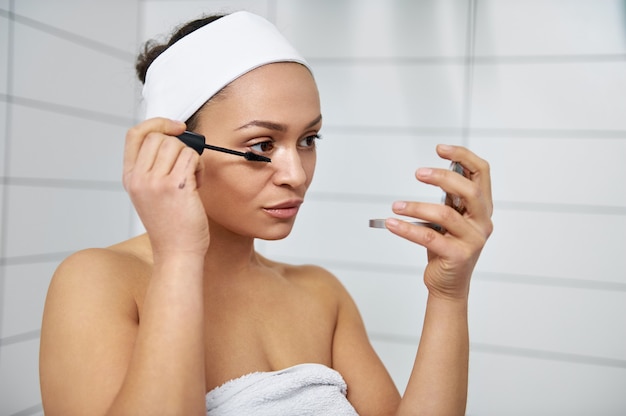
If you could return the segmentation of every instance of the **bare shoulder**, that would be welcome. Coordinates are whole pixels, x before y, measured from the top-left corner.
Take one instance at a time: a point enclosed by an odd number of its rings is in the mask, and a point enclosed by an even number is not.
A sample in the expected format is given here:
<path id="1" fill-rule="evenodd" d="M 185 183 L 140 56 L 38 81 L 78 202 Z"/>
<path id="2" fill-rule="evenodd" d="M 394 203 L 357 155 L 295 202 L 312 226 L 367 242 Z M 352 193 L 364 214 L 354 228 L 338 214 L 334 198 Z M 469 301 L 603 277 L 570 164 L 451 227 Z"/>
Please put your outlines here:
<path id="1" fill-rule="evenodd" d="M 90 248 L 79 251 L 71 255 L 61 262 L 54 273 L 49 290 L 54 292 L 58 285 L 67 286 L 64 290 L 71 291 L 90 288 L 91 290 L 116 287 L 121 288 L 126 287 L 128 291 L 133 291 L 143 284 L 146 274 L 151 266 L 151 260 L 147 255 L 147 250 L 142 250 L 140 241 L 133 239 L 105 248 Z"/>
<path id="2" fill-rule="evenodd" d="M 296 265 L 281 263 L 262 258 L 262 261 L 276 270 L 290 282 L 304 288 L 324 295 L 340 302 L 344 297 L 349 296 L 341 281 L 331 272 L 320 266 L 310 264 Z"/>
<path id="3" fill-rule="evenodd" d="M 109 318 L 117 313 L 133 320 L 137 319 L 139 302 L 142 298 L 149 278 L 151 264 L 148 258 L 142 256 L 139 241 L 130 241 L 106 248 L 92 248 L 79 251 L 69 256 L 60 263 L 52 277 L 49 287 L 44 312 L 43 331 L 51 324 L 65 321 L 71 314 L 75 317 L 86 315 L 85 312 L 92 311 L 96 316 L 98 310 L 110 312 Z"/>
<path id="4" fill-rule="evenodd" d="M 41 333 L 40 354 L 40 383 L 43 402 L 47 414 L 85 414 L 75 410 L 84 404 L 82 398 L 87 397 L 93 402 L 108 396 L 109 391 L 119 385 L 131 353 L 139 320 L 138 298 L 147 285 L 151 261 L 142 254 L 140 240 L 131 240 L 111 247 L 86 249 L 70 255 L 59 265 L 51 280 L 44 310 Z M 92 381 L 95 372 L 99 374 L 98 381 Z"/>

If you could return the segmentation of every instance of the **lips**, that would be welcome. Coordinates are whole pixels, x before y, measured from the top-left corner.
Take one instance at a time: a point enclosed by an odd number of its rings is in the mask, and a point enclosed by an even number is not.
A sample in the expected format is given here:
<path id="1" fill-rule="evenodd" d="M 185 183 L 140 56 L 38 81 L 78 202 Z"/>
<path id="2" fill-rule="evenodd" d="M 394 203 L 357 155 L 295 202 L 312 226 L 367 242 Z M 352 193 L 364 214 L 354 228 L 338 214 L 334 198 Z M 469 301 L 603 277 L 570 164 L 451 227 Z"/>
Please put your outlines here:
<path id="1" fill-rule="evenodd" d="M 290 200 L 268 207 L 264 208 L 264 211 L 272 217 L 279 219 L 290 219 L 296 216 L 303 201 L 301 200 Z"/>

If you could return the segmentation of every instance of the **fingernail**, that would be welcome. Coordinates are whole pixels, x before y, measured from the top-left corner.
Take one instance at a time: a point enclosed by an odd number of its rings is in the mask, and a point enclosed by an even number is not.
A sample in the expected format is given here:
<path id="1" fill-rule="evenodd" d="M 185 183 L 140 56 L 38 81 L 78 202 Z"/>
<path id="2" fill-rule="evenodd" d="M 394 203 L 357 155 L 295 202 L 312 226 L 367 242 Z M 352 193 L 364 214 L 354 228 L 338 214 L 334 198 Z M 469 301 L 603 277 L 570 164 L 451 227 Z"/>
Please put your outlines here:
<path id="1" fill-rule="evenodd" d="M 417 175 L 424 178 L 428 177 L 432 174 L 433 170 L 430 168 L 419 168 L 417 171 Z"/>
<path id="2" fill-rule="evenodd" d="M 398 211 L 404 210 L 406 206 L 406 202 L 402 201 L 395 201 L 392 206 L 393 210 Z"/>
<path id="3" fill-rule="evenodd" d="M 395 228 L 399 225 L 399 221 L 397 219 L 393 218 L 388 218 L 385 224 L 387 228 Z"/>
<path id="4" fill-rule="evenodd" d="M 445 144 L 439 144 L 438 147 L 440 151 L 448 152 L 452 150 L 453 148 L 452 146 Z"/>

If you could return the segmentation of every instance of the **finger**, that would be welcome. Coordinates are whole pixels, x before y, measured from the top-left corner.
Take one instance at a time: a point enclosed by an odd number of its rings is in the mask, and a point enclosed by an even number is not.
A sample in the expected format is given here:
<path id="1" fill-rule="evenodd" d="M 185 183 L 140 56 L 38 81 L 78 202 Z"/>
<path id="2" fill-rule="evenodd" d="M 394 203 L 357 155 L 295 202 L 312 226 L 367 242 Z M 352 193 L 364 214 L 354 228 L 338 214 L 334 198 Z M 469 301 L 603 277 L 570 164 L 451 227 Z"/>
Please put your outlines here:
<path id="1" fill-rule="evenodd" d="M 144 139 L 141 147 L 140 148 L 132 170 L 134 172 L 148 172 L 152 170 L 161 146 L 165 138 L 162 134 L 151 132 Z"/>
<path id="2" fill-rule="evenodd" d="M 129 191 L 139 185 L 140 178 L 146 173 L 150 172 L 154 163 L 160 145 L 163 139 L 162 135 L 158 133 L 150 133 L 145 137 L 141 139 L 141 147 L 137 149 L 137 153 L 131 164 L 128 160 L 125 163 L 123 177 L 123 185 L 126 190 Z"/>
<path id="3" fill-rule="evenodd" d="M 183 146 L 176 159 L 171 170 L 171 176 L 177 181 L 177 185 L 180 190 L 186 188 L 194 190 L 198 187 L 198 181 L 196 180 L 199 164 L 200 166 L 200 156 L 196 151 L 189 147 Z"/>
<path id="4" fill-rule="evenodd" d="M 144 141 L 150 132 L 158 132 L 170 135 L 177 135 L 182 133 L 185 128 L 185 124 L 181 122 L 164 118 L 153 118 L 140 123 L 130 128 L 127 132 L 125 140 L 124 157 L 124 172 L 125 174 L 134 167 Z"/>
<path id="5" fill-rule="evenodd" d="M 437 152 L 440 156 L 446 159 L 458 162 L 469 172 L 469 179 L 473 182 L 478 184 L 481 192 L 489 203 L 488 211 L 488 215 L 491 216 L 493 210 L 492 197 L 492 190 L 490 168 L 489 163 L 472 152 L 463 146 L 437 145 Z"/>
<path id="6" fill-rule="evenodd" d="M 442 234 L 430 228 L 395 219 L 388 219 L 385 224 L 393 233 L 423 246 L 437 254 L 446 257 L 452 255 L 446 251 L 451 249 L 450 240 L 462 242 L 464 247 L 482 247 L 490 233 L 482 223 L 476 223 L 467 219 L 450 207 L 441 205 L 417 202 L 396 201 L 393 205 L 393 212 L 399 215 L 417 218 L 441 225 L 447 230 Z M 492 224 L 489 220 L 485 224 Z"/>
<path id="7" fill-rule="evenodd" d="M 441 254 L 446 252 L 445 248 L 447 244 L 446 237 L 438 232 L 428 227 L 424 227 L 394 218 L 390 218 L 385 221 L 385 227 L 394 234 L 407 240 L 420 245 L 437 254 Z"/>
<path id="8" fill-rule="evenodd" d="M 186 148 L 185 144 L 176 138 L 171 136 L 163 136 L 158 147 L 156 154 L 153 155 L 153 165 L 151 169 L 152 173 L 163 176 L 170 174 L 181 154 L 182 150 Z"/>
<path id="9" fill-rule="evenodd" d="M 436 149 L 439 156 L 448 160 L 460 162 L 471 174 L 479 171 L 488 170 L 488 163 L 484 160 L 468 149 L 462 146 L 444 145 L 439 144 Z"/>
<path id="10" fill-rule="evenodd" d="M 474 183 L 469 179 L 449 169 L 423 168 L 418 168 L 415 174 L 416 178 L 421 182 L 439 187 L 447 194 L 451 195 L 455 195 L 463 197 L 469 197 L 471 194 L 469 188 L 478 188 L 478 185 Z"/>
<path id="11" fill-rule="evenodd" d="M 450 206 L 433 204 L 407 203 L 406 212 L 393 211 L 399 214 L 411 216 L 433 222 L 442 226 L 451 234 L 459 237 L 469 232 L 468 227 L 479 230 L 482 235 L 490 236 L 493 226 L 491 220 L 493 208 L 490 196 L 484 194 L 483 188 L 479 184 L 452 171 L 443 169 L 419 168 L 416 173 L 417 179 L 423 182 L 441 187 L 448 194 L 456 195 L 462 198 L 463 211 L 459 212 Z"/>
<path id="12" fill-rule="evenodd" d="M 413 203 L 408 204 L 409 209 L 406 213 L 396 212 L 397 213 L 423 219 L 442 225 L 451 235 L 462 236 L 469 231 L 467 227 L 472 227 L 483 235 L 489 236 L 493 229 L 491 218 L 493 208 L 490 195 L 485 195 L 483 189 L 478 183 L 450 170 L 442 169 L 421 168 L 416 171 L 416 178 L 422 182 L 441 187 L 448 194 L 460 196 L 462 200 L 463 209 L 461 213 L 448 206 L 428 204 L 421 205 Z M 414 212 L 413 207 L 430 207 L 428 211 L 424 208 Z"/>
<path id="13" fill-rule="evenodd" d="M 456 236 L 461 236 L 471 231 L 472 226 L 466 221 L 464 217 L 452 208 L 448 206 L 437 204 L 418 202 L 396 201 L 392 207 L 393 212 L 401 216 L 416 218 L 429 223 L 437 224 L 443 226 L 446 231 Z"/>

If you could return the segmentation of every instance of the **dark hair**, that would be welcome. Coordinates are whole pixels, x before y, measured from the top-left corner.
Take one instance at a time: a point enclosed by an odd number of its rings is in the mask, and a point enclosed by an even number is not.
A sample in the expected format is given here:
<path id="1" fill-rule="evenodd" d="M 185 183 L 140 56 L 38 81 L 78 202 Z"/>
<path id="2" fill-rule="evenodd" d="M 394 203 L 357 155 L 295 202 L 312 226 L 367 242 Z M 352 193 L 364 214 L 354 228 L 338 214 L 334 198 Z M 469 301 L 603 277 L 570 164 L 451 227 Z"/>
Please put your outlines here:
<path id="1" fill-rule="evenodd" d="M 202 17 L 177 27 L 166 42 L 162 43 L 154 39 L 146 41 L 142 49 L 137 58 L 135 66 L 137 76 L 142 83 L 145 83 L 146 75 L 149 67 L 158 56 L 174 44 L 185 36 L 206 25 L 226 15 L 220 14 Z M 188 130 L 193 130 L 197 123 L 197 114 L 202 109 L 198 109 L 186 122 Z M 214 97 L 220 94 L 223 90 L 212 96 Z"/>

